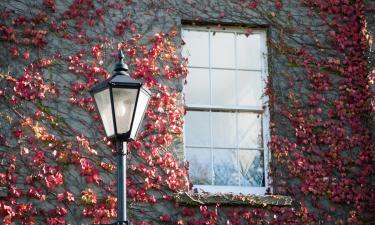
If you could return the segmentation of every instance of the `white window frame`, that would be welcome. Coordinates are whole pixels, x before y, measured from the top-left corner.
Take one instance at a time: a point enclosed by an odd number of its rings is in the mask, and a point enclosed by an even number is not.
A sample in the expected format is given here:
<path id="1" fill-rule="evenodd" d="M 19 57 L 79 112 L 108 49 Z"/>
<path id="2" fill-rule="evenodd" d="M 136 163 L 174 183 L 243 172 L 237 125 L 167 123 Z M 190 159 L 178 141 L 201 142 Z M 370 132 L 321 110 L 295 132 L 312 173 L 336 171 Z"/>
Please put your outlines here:
<path id="1" fill-rule="evenodd" d="M 243 69 L 243 71 L 252 71 L 261 72 L 262 86 L 263 93 L 261 98 L 262 106 L 260 107 L 252 107 L 211 105 L 186 104 L 186 110 L 202 110 L 210 112 L 213 110 L 226 110 L 231 111 L 261 113 L 262 115 L 262 126 L 264 158 L 264 177 L 265 187 L 237 186 L 202 185 L 193 185 L 193 189 L 197 189 L 199 191 L 203 191 L 213 193 L 236 193 L 249 194 L 264 195 L 268 188 L 272 188 L 269 185 L 271 181 L 268 175 L 269 169 L 269 163 L 271 159 L 268 144 L 270 140 L 270 117 L 268 103 L 269 99 L 267 95 L 264 94 L 268 79 L 268 66 L 267 38 L 265 29 L 253 29 L 251 34 L 259 34 L 261 39 L 261 66 L 260 70 L 250 69 Z M 181 31 L 185 30 L 198 31 L 209 31 L 237 33 L 246 33 L 245 29 L 234 27 L 223 27 L 226 29 L 214 27 L 183 26 Z M 235 64 L 235 68 L 224 68 L 214 67 L 213 68 L 210 62 L 208 67 L 211 71 L 211 69 L 234 70 L 242 70 L 237 68 L 237 63 Z M 211 62 L 211 48 L 209 44 L 209 61 Z M 188 66 L 188 68 L 208 68 L 206 67 L 192 66 Z M 184 142 L 184 155 L 186 159 L 186 142 Z M 210 129 L 212 129 L 212 117 L 210 115 Z M 186 131 L 184 125 L 184 140 L 186 140 Z M 211 72 L 210 73 L 210 85 L 212 85 Z M 211 37 L 209 34 L 209 43 L 211 42 Z M 212 88 L 210 95 L 212 98 Z M 234 57 L 238 57 L 236 53 Z M 236 58 L 234 62 L 238 62 Z M 235 97 L 238 101 L 238 96 Z M 235 42 L 235 48 L 237 43 Z M 185 87 L 183 93 L 185 93 Z M 211 131 L 211 137 L 212 135 L 212 130 Z"/>

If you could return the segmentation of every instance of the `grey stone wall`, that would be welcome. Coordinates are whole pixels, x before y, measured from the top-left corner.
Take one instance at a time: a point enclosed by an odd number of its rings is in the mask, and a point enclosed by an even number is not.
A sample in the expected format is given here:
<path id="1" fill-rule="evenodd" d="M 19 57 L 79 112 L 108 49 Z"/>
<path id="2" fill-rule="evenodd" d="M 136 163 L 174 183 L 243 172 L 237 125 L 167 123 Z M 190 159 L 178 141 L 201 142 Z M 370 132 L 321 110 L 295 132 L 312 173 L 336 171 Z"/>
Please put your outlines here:
<path id="1" fill-rule="evenodd" d="M 41 57 L 48 57 L 60 53 L 67 55 L 77 54 L 80 50 L 89 49 L 98 42 L 97 36 L 105 37 L 110 44 L 103 48 L 103 66 L 110 74 L 114 65 L 114 60 L 111 54 L 116 48 L 117 43 L 131 38 L 132 34 L 127 29 L 122 37 L 113 35 L 117 22 L 125 18 L 130 19 L 137 25 L 143 41 L 149 40 L 156 32 L 167 32 L 174 28 L 179 32 L 174 40 L 176 47 L 180 50 L 182 41 L 180 37 L 181 28 L 186 24 L 201 26 L 237 26 L 249 28 L 262 28 L 266 30 L 268 38 L 267 44 L 268 50 L 269 88 L 273 93 L 271 109 L 271 115 L 274 126 L 273 134 L 295 141 L 295 130 L 291 123 L 282 112 L 284 106 L 291 104 L 287 92 L 294 92 L 301 101 L 307 100 L 307 96 L 311 92 L 310 83 L 304 76 L 305 68 L 292 66 L 287 58 L 300 48 L 304 48 L 317 58 L 326 58 L 335 53 L 330 48 L 330 43 L 325 32 L 329 29 L 321 25 L 322 21 L 319 17 L 311 15 L 311 9 L 302 5 L 299 1 L 284 1 L 281 8 L 275 7 L 275 3 L 270 1 L 263 1 L 254 10 L 247 6 L 255 1 L 203 0 L 165 0 L 161 1 L 145 0 L 130 1 L 117 1 L 124 4 L 124 10 L 116 10 L 108 9 L 108 13 L 101 19 L 95 18 L 95 12 L 91 15 L 92 19 L 101 21 L 92 26 L 85 26 L 88 41 L 77 45 L 69 39 L 60 38 L 64 35 L 78 35 L 78 31 L 74 29 L 74 21 L 70 21 L 66 29 L 61 33 L 56 34 L 52 33 L 47 36 L 47 44 L 42 48 L 32 48 L 20 46 L 20 51 L 30 51 L 31 60 Z M 101 134 L 97 132 L 97 122 L 92 120 L 90 113 L 72 106 L 69 102 L 69 96 L 68 92 L 50 101 L 44 101 L 43 104 L 52 110 L 52 114 L 59 115 L 59 123 L 63 125 L 61 129 L 50 128 L 62 141 L 74 141 L 77 133 L 82 133 L 88 138 L 98 152 L 92 161 L 99 161 L 106 157 L 107 162 L 115 163 L 114 157 L 108 148 L 101 140 Z M 181 208 L 176 207 L 173 201 L 163 200 L 163 195 L 172 196 L 173 191 L 167 189 L 163 190 L 150 190 L 149 194 L 161 200 L 154 204 L 139 202 L 129 202 L 130 211 L 129 216 L 134 221 L 149 221 L 153 224 L 169 224 L 159 220 L 161 215 L 169 214 L 173 221 L 184 218 L 181 214 Z M 83 78 L 69 70 L 65 61 L 57 59 L 54 66 L 43 73 L 51 81 L 56 82 L 62 89 L 71 87 L 72 82 L 78 81 Z M 1 10 L 10 11 L 16 15 L 32 17 L 40 12 L 46 10 L 41 1 L 23 1 L 3 0 L 0 4 Z M 8 42 L 1 42 L 0 55 L 0 72 L 10 74 L 16 78 L 20 76 L 28 62 L 19 58 L 15 59 L 9 56 L 9 47 L 13 46 Z M 79 197 L 86 183 L 75 167 L 68 167 L 65 172 L 67 185 L 75 195 Z M 284 166 L 276 163 L 271 166 L 276 172 L 272 178 L 275 194 L 287 195 L 291 192 L 278 190 L 277 186 L 282 183 L 286 175 Z M 77 204 L 70 207 L 66 220 L 73 224 L 90 223 L 88 219 L 81 218 L 81 206 Z M 169 149 L 183 166 L 183 137 L 176 137 Z M 57 21 L 62 19 L 57 12 L 65 12 L 73 1 L 56 1 L 56 13 L 49 12 L 49 19 Z M 181 92 L 185 81 L 182 77 L 171 81 L 159 77 L 160 82 L 167 85 L 174 91 Z M 0 126 L 3 135 L 12 140 L 10 131 L 17 124 L 17 120 L 9 123 L 2 117 Z M 333 220 L 348 217 L 351 207 L 342 205 L 338 208 L 339 212 Z M 228 212 L 232 207 L 228 207 L 219 212 L 217 224 L 226 224 Z M 310 194 L 303 203 L 313 214 L 317 209 Z M 110 187 L 114 177 L 114 173 L 103 173 L 104 187 Z M 36 110 L 35 105 L 27 105 L 18 106 L 18 110 Z M 290 181 L 289 187 L 301 185 L 301 178 L 295 178 Z M 337 94 L 335 89 L 325 92 L 325 97 L 333 99 Z M 6 151 L 13 148 L 18 151 L 22 143 L 11 143 L 9 148 L 2 147 Z M 141 163 L 136 156 L 129 156 L 129 165 Z M 293 77 L 300 85 L 291 87 L 289 77 Z M 0 104 L 1 112 L 11 111 L 7 105 Z M 92 185 L 87 185 L 104 195 L 105 191 Z M 337 206 L 327 201 L 323 201 L 326 208 Z M 195 218 L 202 218 L 199 209 L 195 208 Z M 95 6 L 99 8 L 105 4 L 100 1 L 94 1 Z M 47 24 L 40 24 L 40 29 L 51 29 Z M 299 208 L 301 202 L 294 202 L 292 207 Z M 46 203 L 45 209 L 53 208 L 53 205 Z M 130 176 L 138 177 L 136 173 L 130 170 Z M 335 83 L 342 78 L 336 77 L 331 82 Z M 178 104 L 183 105 L 182 96 Z M 326 106 L 322 105 L 323 109 L 328 108 L 329 101 Z M 371 21 L 373 25 L 373 17 L 369 16 Z M 10 23 L 10 21 L 2 21 L 1 23 Z M 243 217 L 240 223 L 245 224 Z M 317 47 L 317 41 L 322 48 Z M 298 199 L 302 196 L 292 196 Z M 322 223 L 327 222 L 316 219 Z M 130 71 L 135 68 L 131 66 Z"/>

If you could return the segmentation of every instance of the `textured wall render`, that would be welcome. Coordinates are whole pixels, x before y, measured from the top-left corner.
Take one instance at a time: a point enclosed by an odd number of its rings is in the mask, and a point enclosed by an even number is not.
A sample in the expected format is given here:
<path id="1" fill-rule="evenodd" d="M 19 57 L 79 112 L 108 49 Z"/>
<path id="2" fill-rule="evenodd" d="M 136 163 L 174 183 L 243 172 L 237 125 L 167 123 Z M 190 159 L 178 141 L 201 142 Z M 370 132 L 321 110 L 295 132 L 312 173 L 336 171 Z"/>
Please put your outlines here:
<path id="1" fill-rule="evenodd" d="M 361 1 L 269 1 L 247 0 L 236 1 L 220 0 L 213 1 L 175 0 L 156 1 L 148 0 L 112 0 L 102 1 L 84 0 L 62 1 L 54 0 L 22 1 L 5 0 L 0 2 L 0 186 L 7 189 L 0 196 L 0 219 L 6 224 L 82 224 L 113 222 L 116 218 L 115 161 L 112 145 L 106 139 L 87 91 L 96 83 L 111 75 L 115 60 L 114 54 L 119 47 L 125 50 L 132 75 L 145 81 L 154 96 L 145 120 L 143 132 L 137 141 L 130 146 L 128 188 L 129 216 L 133 224 L 370 224 L 374 222 L 373 154 L 374 144 L 371 131 L 374 124 L 370 101 L 371 97 L 368 55 L 373 59 L 368 50 L 369 37 L 366 28 L 365 9 L 369 23 L 373 25 L 373 4 Z M 270 150 L 272 154 L 271 173 L 274 194 L 292 196 L 292 207 L 267 206 L 263 208 L 243 206 L 216 205 L 187 206 L 174 202 L 173 193 L 188 190 L 187 173 L 183 159 L 182 125 L 183 121 L 183 97 L 181 93 L 186 75 L 185 63 L 180 58 L 181 43 L 180 32 L 183 23 L 207 26 L 241 26 L 249 30 L 261 27 L 268 31 L 269 84 L 265 94 L 269 95 L 272 123 Z"/>

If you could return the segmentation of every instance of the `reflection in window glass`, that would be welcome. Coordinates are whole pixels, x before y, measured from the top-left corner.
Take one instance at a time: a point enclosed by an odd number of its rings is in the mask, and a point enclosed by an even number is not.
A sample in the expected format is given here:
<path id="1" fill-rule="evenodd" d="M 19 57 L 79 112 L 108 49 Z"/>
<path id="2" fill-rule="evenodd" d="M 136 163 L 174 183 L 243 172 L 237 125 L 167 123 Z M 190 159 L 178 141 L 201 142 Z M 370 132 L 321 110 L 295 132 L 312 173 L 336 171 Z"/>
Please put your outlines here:
<path id="1" fill-rule="evenodd" d="M 240 150 L 239 153 L 239 161 L 240 181 L 240 185 L 243 186 L 254 186 L 259 187 L 264 186 L 264 166 L 263 151 L 253 150 Z"/>
<path id="2" fill-rule="evenodd" d="M 238 167 L 236 151 L 233 149 L 214 149 L 213 155 L 214 161 L 214 184 L 217 185 L 238 185 Z"/>
<path id="3" fill-rule="evenodd" d="M 239 147 L 242 148 L 263 148 L 262 129 L 262 118 L 260 114 L 252 113 L 239 113 L 238 116 L 238 127 Z"/>
<path id="4" fill-rule="evenodd" d="M 211 154 L 211 150 L 208 148 L 186 148 L 186 160 L 188 160 L 189 164 L 189 176 L 191 181 L 195 184 L 207 185 L 211 185 L 212 183 L 212 175 Z"/>

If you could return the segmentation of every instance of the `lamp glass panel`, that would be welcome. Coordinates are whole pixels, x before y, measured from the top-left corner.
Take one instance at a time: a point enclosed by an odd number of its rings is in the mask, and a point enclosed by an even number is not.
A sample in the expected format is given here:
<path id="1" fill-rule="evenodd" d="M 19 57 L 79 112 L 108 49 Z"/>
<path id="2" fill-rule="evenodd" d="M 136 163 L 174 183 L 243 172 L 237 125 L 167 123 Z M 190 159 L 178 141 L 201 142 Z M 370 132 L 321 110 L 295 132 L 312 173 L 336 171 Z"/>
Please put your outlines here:
<path id="1" fill-rule="evenodd" d="M 109 89 L 104 90 L 94 94 L 94 98 L 102 120 L 103 124 L 107 137 L 114 135 L 114 129 L 111 106 L 110 96 Z"/>
<path id="2" fill-rule="evenodd" d="M 139 95 L 134 118 L 133 125 L 131 133 L 131 138 L 134 138 L 136 135 L 140 125 L 142 121 L 142 119 L 147 108 L 149 99 L 150 97 L 148 93 L 142 89 L 141 88 Z"/>
<path id="3" fill-rule="evenodd" d="M 122 134 L 128 132 L 130 129 L 132 119 L 135 106 L 135 103 L 137 95 L 138 89 L 115 88 L 112 88 L 113 101 L 115 112 L 117 130 L 117 134 Z"/>

